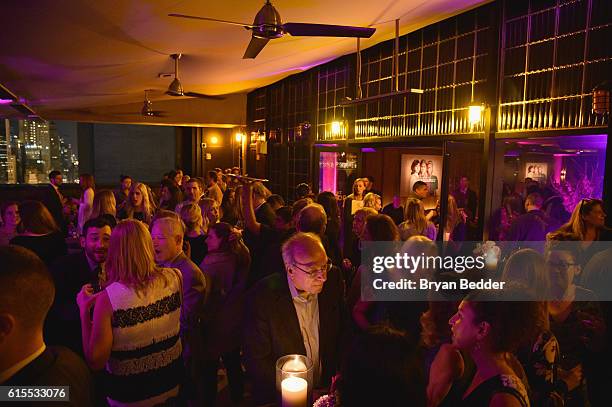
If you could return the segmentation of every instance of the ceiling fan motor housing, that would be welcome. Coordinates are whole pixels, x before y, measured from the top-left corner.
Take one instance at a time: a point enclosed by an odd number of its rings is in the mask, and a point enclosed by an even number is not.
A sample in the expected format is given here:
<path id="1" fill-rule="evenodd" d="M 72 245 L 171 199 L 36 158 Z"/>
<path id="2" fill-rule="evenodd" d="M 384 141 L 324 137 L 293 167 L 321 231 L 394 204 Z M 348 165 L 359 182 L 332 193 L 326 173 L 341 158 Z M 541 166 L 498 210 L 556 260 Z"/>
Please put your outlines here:
<path id="1" fill-rule="evenodd" d="M 183 88 L 181 83 L 179 79 L 178 78 L 174 78 L 174 79 L 169 86 L 167 93 L 170 95 L 175 96 L 183 96 L 184 94 Z"/>
<path id="2" fill-rule="evenodd" d="M 280 15 L 273 5 L 268 1 L 260 10 L 255 17 L 253 24 L 252 32 L 254 37 L 268 39 L 279 38 L 284 34 Z"/>

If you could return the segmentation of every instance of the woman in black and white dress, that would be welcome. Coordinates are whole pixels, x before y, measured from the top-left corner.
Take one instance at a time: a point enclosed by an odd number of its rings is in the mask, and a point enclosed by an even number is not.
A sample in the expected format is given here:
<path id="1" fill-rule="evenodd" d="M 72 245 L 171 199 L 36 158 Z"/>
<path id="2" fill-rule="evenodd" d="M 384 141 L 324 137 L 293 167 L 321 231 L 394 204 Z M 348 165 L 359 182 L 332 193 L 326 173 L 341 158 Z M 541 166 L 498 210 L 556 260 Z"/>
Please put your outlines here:
<path id="1" fill-rule="evenodd" d="M 81 318 L 83 345 L 86 361 L 92 370 L 105 369 L 108 376 L 108 385 L 106 389 L 106 399 L 110 406 L 150 406 L 172 402 L 178 396 L 183 366 L 181 355 L 182 347 L 179 335 L 181 300 L 181 278 L 179 270 L 157 267 L 154 261 L 154 249 L 150 234 L 144 223 L 131 219 L 119 222 L 111 237 L 105 269 L 107 278 L 105 289 L 99 293 L 94 293 L 91 284 L 85 285 L 77 297 Z M 91 307 L 95 308 L 91 320 Z"/>

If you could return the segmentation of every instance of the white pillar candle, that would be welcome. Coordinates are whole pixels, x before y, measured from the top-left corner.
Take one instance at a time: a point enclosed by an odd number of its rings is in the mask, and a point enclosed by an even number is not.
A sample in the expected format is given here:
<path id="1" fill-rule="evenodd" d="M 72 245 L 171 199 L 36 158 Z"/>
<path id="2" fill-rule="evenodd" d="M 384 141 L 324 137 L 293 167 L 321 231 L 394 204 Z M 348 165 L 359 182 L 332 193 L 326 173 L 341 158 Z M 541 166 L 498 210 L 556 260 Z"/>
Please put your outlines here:
<path id="1" fill-rule="evenodd" d="M 298 377 L 290 377 L 282 380 L 281 385 L 282 407 L 306 407 L 307 403 L 307 389 L 308 385 L 306 380 Z"/>
<path id="2" fill-rule="evenodd" d="M 307 370 L 306 366 L 300 359 L 296 358 L 288 361 L 283 365 L 282 370 L 288 372 L 304 372 Z"/>

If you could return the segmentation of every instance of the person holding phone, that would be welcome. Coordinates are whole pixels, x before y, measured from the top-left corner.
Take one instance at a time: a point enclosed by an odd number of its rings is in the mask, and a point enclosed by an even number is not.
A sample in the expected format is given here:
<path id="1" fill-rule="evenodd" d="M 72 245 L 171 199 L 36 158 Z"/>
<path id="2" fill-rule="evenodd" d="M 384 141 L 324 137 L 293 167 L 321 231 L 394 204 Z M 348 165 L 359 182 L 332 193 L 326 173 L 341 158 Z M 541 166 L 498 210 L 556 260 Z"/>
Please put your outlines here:
<path id="1" fill-rule="evenodd" d="M 56 298 L 49 314 L 45 332 L 49 343 L 67 346 L 78 354 L 83 356 L 79 311 L 74 299 L 84 284 L 91 284 L 95 293 L 101 290 L 100 284 L 103 277 L 102 266 L 106 260 L 111 232 L 111 226 L 108 220 L 102 216 L 88 220 L 83 227 L 83 234 L 79 240 L 83 251 L 79 253 L 66 255 L 57 259 L 51 267 L 51 271 L 56 287 Z"/>

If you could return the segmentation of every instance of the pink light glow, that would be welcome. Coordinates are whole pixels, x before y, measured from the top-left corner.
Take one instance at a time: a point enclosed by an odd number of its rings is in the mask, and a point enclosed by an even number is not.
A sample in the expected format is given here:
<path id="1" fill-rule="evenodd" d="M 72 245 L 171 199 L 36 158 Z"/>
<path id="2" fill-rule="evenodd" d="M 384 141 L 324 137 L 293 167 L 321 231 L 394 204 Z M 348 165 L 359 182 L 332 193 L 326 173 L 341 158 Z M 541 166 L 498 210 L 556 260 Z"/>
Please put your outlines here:
<path id="1" fill-rule="evenodd" d="M 10 99 L 0 99 L 0 105 L 2 105 L 9 104 L 14 102 L 14 100 Z"/>
<path id="2" fill-rule="evenodd" d="M 337 152 L 320 152 L 320 191 L 330 191 L 336 194 L 337 190 Z"/>
<path id="3" fill-rule="evenodd" d="M 561 181 L 561 172 L 563 165 L 563 160 L 562 156 L 558 154 L 554 154 L 553 169 L 553 182 L 557 183 L 558 185 Z"/>

